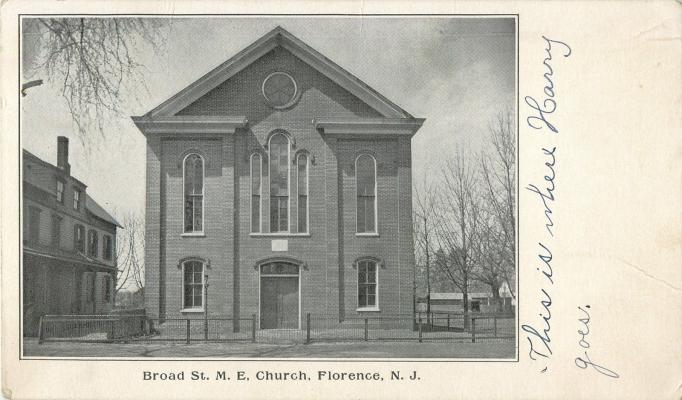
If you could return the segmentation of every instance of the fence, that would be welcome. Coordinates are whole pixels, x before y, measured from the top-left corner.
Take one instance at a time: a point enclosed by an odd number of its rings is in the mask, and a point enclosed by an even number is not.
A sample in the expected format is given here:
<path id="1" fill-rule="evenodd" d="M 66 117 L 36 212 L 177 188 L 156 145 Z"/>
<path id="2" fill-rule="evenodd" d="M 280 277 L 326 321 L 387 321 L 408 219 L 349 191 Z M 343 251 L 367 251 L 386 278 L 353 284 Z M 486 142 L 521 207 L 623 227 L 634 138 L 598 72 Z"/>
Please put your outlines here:
<path id="1" fill-rule="evenodd" d="M 39 344 L 47 341 L 92 342 L 178 341 L 189 343 L 193 341 L 255 341 L 255 317 L 238 319 L 230 318 L 219 318 L 167 319 L 163 320 L 148 318 L 143 315 L 46 315 L 41 318 L 39 325 Z"/>
<path id="2" fill-rule="evenodd" d="M 221 342 L 239 341 L 281 343 L 288 342 L 301 343 L 324 342 L 371 341 L 462 342 L 499 341 L 514 339 L 516 332 L 514 315 L 505 314 L 473 314 L 464 315 L 460 313 L 420 313 L 416 315 L 370 316 L 352 316 L 339 321 L 338 316 L 333 316 L 306 314 L 300 329 L 258 329 L 256 315 L 246 318 L 231 318 L 153 319 L 140 315 L 47 315 L 41 318 L 39 329 L 39 344 L 48 341 L 95 342 L 123 342 L 158 341 L 191 343 L 204 341 Z"/>
<path id="3" fill-rule="evenodd" d="M 504 314 L 470 314 L 466 316 L 462 314 L 452 313 L 420 313 L 416 315 L 406 315 L 371 317 L 354 317 L 346 318 L 341 322 L 325 316 L 317 316 L 309 314 L 306 317 L 306 343 L 332 341 L 416 341 L 420 342 L 471 341 L 507 340 L 515 338 L 516 331 L 514 315 Z"/>
<path id="4" fill-rule="evenodd" d="M 148 321 L 144 315 L 120 315 L 113 314 L 109 315 L 44 315 L 39 322 L 39 344 L 45 341 L 98 342 L 104 342 L 143 335 L 148 329 Z"/>

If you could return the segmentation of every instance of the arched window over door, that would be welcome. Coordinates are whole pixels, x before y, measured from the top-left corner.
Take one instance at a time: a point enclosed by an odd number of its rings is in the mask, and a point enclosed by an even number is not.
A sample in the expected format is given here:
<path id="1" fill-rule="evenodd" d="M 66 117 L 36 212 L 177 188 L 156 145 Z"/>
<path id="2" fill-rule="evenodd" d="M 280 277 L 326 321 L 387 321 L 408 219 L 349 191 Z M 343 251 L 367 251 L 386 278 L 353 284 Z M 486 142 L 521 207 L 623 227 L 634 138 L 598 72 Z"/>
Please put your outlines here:
<path id="1" fill-rule="evenodd" d="M 183 162 L 184 204 L 184 233 L 203 233 L 203 220 L 204 214 L 203 210 L 204 204 L 204 161 L 202 157 L 194 152 L 186 156 Z"/>
<path id="2" fill-rule="evenodd" d="M 299 288 L 300 282 L 299 265 L 283 261 L 274 261 L 260 265 L 260 329 L 300 329 L 300 295 Z"/>
<path id="3" fill-rule="evenodd" d="M 270 137 L 268 146 L 269 150 L 270 178 L 270 232 L 289 232 L 289 157 L 290 145 L 288 137 L 282 133 L 276 133 Z"/>

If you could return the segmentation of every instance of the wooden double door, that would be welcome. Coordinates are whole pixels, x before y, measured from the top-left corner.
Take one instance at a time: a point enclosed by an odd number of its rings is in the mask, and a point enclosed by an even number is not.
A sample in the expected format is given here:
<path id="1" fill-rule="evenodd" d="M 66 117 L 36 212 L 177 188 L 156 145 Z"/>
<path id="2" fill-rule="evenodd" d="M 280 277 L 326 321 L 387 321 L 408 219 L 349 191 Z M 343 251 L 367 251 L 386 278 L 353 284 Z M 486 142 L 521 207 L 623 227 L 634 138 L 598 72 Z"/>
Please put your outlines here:
<path id="1" fill-rule="evenodd" d="M 298 271 L 296 267 L 296 275 L 290 274 L 266 274 L 264 268 L 261 272 L 260 283 L 260 329 L 299 329 L 300 322 L 299 313 L 299 280 Z M 266 271 L 271 273 L 271 269 Z"/>

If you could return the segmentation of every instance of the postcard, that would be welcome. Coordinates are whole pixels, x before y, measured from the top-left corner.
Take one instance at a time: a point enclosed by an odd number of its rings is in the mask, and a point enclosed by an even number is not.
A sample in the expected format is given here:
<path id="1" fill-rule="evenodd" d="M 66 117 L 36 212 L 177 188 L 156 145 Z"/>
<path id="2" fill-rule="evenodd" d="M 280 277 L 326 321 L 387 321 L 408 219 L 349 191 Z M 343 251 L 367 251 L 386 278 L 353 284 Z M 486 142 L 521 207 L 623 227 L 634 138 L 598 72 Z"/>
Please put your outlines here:
<path id="1" fill-rule="evenodd" d="M 0 7 L 2 44 L 2 390 L 6 399 L 274 398 L 675 399 L 682 398 L 682 160 L 680 156 L 682 88 L 682 6 L 676 1 L 566 2 L 521 1 L 265 3 L 230 2 L 7 1 Z"/>

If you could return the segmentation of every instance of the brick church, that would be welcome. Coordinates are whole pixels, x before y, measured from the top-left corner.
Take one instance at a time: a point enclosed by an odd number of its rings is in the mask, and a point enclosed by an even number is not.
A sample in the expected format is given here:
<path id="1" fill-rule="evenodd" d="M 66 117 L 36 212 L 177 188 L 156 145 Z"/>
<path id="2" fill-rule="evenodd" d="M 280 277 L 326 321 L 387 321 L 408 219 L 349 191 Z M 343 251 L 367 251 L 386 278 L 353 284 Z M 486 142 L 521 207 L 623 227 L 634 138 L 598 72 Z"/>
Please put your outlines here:
<path id="1" fill-rule="evenodd" d="M 413 116 L 279 26 L 148 113 L 132 119 L 147 139 L 146 182 L 146 276 L 145 301 L 149 317 L 162 319 L 214 317 L 258 318 L 259 329 L 301 329 L 307 312 L 340 320 L 353 316 L 409 315 L 413 313 L 412 284 L 414 267 L 411 190 L 411 139 L 425 120 Z"/>

